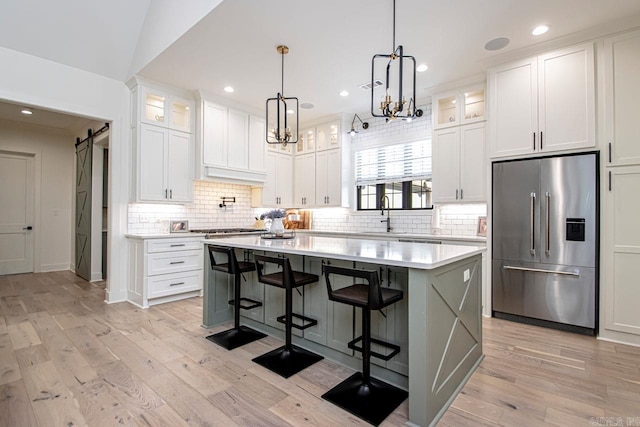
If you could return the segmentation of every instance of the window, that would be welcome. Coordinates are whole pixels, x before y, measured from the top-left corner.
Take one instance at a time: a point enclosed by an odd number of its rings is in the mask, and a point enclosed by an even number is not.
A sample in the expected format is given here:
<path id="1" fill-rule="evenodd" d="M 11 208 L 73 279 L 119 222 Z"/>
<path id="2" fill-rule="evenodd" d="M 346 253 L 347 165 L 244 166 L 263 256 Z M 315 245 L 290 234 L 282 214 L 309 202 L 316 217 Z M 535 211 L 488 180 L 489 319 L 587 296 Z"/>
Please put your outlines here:
<path id="1" fill-rule="evenodd" d="M 432 209 L 431 196 L 431 140 L 422 140 L 413 142 L 360 150 L 355 153 L 357 197 L 357 210 L 377 210 L 382 208 L 382 198 L 388 197 L 388 205 L 385 199 L 385 208 L 396 209 Z"/>

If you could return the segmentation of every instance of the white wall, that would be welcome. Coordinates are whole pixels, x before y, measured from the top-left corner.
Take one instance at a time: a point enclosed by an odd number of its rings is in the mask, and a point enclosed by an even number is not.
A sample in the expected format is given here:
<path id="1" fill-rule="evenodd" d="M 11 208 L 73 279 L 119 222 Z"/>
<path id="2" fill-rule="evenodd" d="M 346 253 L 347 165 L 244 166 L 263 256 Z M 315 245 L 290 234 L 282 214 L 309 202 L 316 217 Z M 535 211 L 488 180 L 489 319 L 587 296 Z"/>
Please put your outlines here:
<path id="1" fill-rule="evenodd" d="M 107 301 L 124 301 L 126 297 L 127 265 L 127 247 L 125 237 L 127 226 L 127 212 L 130 176 L 130 136 L 128 132 L 129 102 L 129 90 L 123 82 L 118 81 L 43 59 L 0 47 L 0 94 L 0 98 L 16 103 L 54 110 L 100 120 L 104 122 L 111 122 L 110 161 L 109 179 L 111 184 L 109 198 L 111 213 L 109 221 L 110 234 L 108 248 L 110 261 L 108 270 Z"/>
<path id="2" fill-rule="evenodd" d="M 191 0 L 187 2 L 170 0 L 153 0 L 150 4 L 136 48 L 130 70 L 129 77 L 133 76 L 143 68 L 222 2 L 222 0 Z"/>
<path id="3" fill-rule="evenodd" d="M 34 272 L 67 270 L 73 262 L 72 248 L 73 234 L 73 176 L 75 152 L 73 136 L 68 132 L 53 128 L 4 120 L 0 120 L 0 150 L 35 154 L 36 175 L 41 177 L 36 183 L 36 223 L 34 227 L 34 235 L 36 244 L 34 260 Z M 11 201 L 1 201 L 6 204 Z"/>

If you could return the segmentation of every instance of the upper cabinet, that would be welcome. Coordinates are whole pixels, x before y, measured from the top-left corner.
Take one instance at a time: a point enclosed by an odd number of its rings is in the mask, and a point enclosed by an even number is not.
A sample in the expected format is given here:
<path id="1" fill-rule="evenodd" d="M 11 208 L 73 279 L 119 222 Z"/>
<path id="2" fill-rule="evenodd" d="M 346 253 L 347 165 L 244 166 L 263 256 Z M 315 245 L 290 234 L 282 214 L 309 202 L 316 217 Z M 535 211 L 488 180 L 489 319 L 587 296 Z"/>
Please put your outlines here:
<path id="1" fill-rule="evenodd" d="M 192 127 L 195 102 L 177 94 L 183 91 L 154 85 L 136 78 L 131 82 L 132 114 L 131 121 L 133 156 L 133 168 L 135 183 L 132 189 L 132 200 L 139 202 L 188 203 L 193 201 L 194 156 Z"/>
<path id="2" fill-rule="evenodd" d="M 152 88 L 143 86 L 138 86 L 137 95 L 137 104 L 139 107 L 138 116 L 141 122 L 190 133 L 192 130 L 192 114 L 195 105 L 193 101 Z"/>
<path id="3" fill-rule="evenodd" d="M 330 149 L 339 148 L 341 143 L 340 120 L 325 123 L 316 127 L 316 151 L 321 151 Z"/>
<path id="4" fill-rule="evenodd" d="M 483 86 L 476 86 L 468 88 L 444 93 L 433 96 L 432 106 L 433 110 L 433 125 L 434 129 L 438 129 L 486 120 L 485 107 L 485 91 Z"/>
<path id="5" fill-rule="evenodd" d="M 299 131 L 298 141 L 296 145 L 295 150 L 296 155 L 301 155 L 309 153 L 312 153 L 316 151 L 316 128 L 311 128 Z"/>
<path id="6" fill-rule="evenodd" d="M 206 100 L 202 100 L 199 104 L 198 137 L 196 160 L 200 179 L 247 184 L 260 185 L 266 181 L 265 154 L 265 119 L 240 110 Z"/>
<path id="7" fill-rule="evenodd" d="M 490 157 L 516 156 L 595 147 L 595 97 L 594 54 L 593 43 L 586 43 L 532 58 L 502 65 L 489 71 L 490 119 Z"/>
<path id="8" fill-rule="evenodd" d="M 640 86 L 637 81 L 640 74 L 640 31 L 635 31 L 605 39 L 604 46 L 604 129 L 606 148 L 606 162 L 611 165 L 627 165 L 640 164 L 640 127 L 638 123 L 638 103 L 640 99 Z"/>
<path id="9" fill-rule="evenodd" d="M 433 203 L 442 203 L 486 202 L 485 190 L 486 184 L 485 122 L 473 124 L 445 129 L 441 129 L 434 132 L 433 145 L 433 167 L 432 171 L 433 193 Z"/>

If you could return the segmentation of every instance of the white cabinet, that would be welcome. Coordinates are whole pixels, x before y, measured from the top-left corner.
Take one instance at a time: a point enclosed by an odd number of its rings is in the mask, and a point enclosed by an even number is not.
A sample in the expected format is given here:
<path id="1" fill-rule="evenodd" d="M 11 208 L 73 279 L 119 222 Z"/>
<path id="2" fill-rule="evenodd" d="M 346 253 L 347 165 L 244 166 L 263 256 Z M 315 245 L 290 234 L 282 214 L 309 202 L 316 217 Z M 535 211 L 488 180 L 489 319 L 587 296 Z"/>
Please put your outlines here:
<path id="1" fill-rule="evenodd" d="M 485 189 L 486 185 L 485 150 L 485 122 L 434 131 L 433 148 L 433 167 L 432 171 L 433 193 L 433 203 L 440 203 L 482 202 L 486 201 Z"/>
<path id="2" fill-rule="evenodd" d="M 134 104 L 137 108 L 134 107 L 135 116 L 132 121 L 132 126 L 134 126 L 139 122 L 155 125 L 185 132 L 191 132 L 192 114 L 195 105 L 193 101 L 150 87 L 139 85 L 133 90 Z"/>
<path id="3" fill-rule="evenodd" d="M 300 155 L 315 152 L 316 148 L 316 128 L 311 128 L 300 131 L 297 142 L 295 151 L 296 155 Z"/>
<path id="4" fill-rule="evenodd" d="M 202 237 L 170 237 L 158 239 L 128 236 L 129 259 L 128 284 L 127 295 L 129 301 L 144 308 L 153 305 L 201 295 L 203 279 L 203 246 L 201 242 Z"/>
<path id="5" fill-rule="evenodd" d="M 302 155 L 296 154 L 294 162 L 294 195 L 293 206 L 308 207 L 315 205 L 316 199 L 316 154 L 312 152 Z"/>
<path id="6" fill-rule="evenodd" d="M 266 180 L 266 174 L 264 161 L 265 149 L 265 125 L 264 118 L 260 118 L 249 113 L 205 100 L 200 103 L 201 112 L 199 124 L 198 152 L 197 161 L 201 179 L 249 184 L 261 184 Z"/>
<path id="7" fill-rule="evenodd" d="M 489 72 L 491 157 L 515 156 L 575 149 L 595 147 L 595 97 L 594 52 L 593 43 L 586 43 L 532 58 L 496 67 Z"/>
<path id="8" fill-rule="evenodd" d="M 316 126 L 316 151 L 321 151 L 330 149 L 339 148 L 341 143 L 340 121 L 336 120 Z"/>
<path id="9" fill-rule="evenodd" d="M 134 165 L 136 172 L 136 185 L 135 200 L 143 202 L 184 203 L 192 201 L 193 160 L 191 135 L 186 133 L 143 123 L 139 127 L 135 138 L 137 150 Z"/>
<path id="10" fill-rule="evenodd" d="M 139 202 L 188 203 L 193 200 L 194 155 L 193 140 L 191 132 L 193 118 L 194 102 L 167 89 L 158 89 L 146 82 L 142 85 L 136 77 L 132 82 L 131 94 L 132 104 L 131 129 L 133 153 L 133 175 L 136 183 L 132 188 L 132 200 Z"/>
<path id="11" fill-rule="evenodd" d="M 292 156 L 288 154 L 268 150 L 265 156 L 266 172 L 266 180 L 262 192 L 262 202 L 263 206 L 274 207 L 282 207 L 284 208 L 293 206 L 293 163 Z"/>
<path id="12" fill-rule="evenodd" d="M 316 153 L 315 196 L 315 202 L 317 207 L 341 206 L 342 181 L 341 176 L 341 153 L 340 149 L 334 149 Z"/>
<path id="13" fill-rule="evenodd" d="M 637 283 L 640 275 L 640 227 L 638 227 L 637 213 L 640 209 L 640 200 L 637 196 L 640 185 L 640 166 L 608 167 L 607 188 L 604 195 L 605 213 L 603 224 L 604 229 L 603 238 L 604 242 L 603 255 L 604 260 L 603 307 L 605 314 L 603 327 L 608 330 L 632 334 L 640 336 L 640 312 L 637 305 L 640 300 L 640 288 Z"/>
<path id="14" fill-rule="evenodd" d="M 638 125 L 640 93 L 640 86 L 637 81 L 640 74 L 640 30 L 605 39 L 604 46 L 604 131 L 607 145 L 606 162 L 612 165 L 619 165 L 640 164 L 640 126 Z"/>
<path id="15" fill-rule="evenodd" d="M 483 86 L 474 86 L 468 88 L 460 89 L 455 91 L 434 95 L 432 104 L 433 110 L 433 125 L 434 129 L 438 129 L 486 120 L 485 107 L 485 91 Z"/>

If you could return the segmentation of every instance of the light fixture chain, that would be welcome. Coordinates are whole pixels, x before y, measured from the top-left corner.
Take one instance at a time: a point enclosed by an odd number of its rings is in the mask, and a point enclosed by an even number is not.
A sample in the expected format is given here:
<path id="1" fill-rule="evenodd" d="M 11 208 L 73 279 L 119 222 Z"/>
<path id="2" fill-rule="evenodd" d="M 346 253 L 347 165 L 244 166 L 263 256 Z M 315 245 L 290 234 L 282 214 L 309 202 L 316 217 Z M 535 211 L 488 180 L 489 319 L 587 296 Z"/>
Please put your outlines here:
<path id="1" fill-rule="evenodd" d="M 393 42 L 392 51 L 390 52 L 394 53 L 396 49 L 395 37 L 396 31 L 395 32 L 396 24 L 396 0 L 393 0 Z"/>
<path id="2" fill-rule="evenodd" d="M 283 91 L 284 83 L 284 51 L 285 49 L 283 47 L 281 54 L 281 71 L 282 69 L 281 76 L 281 95 L 284 99 L 284 89 Z"/>

